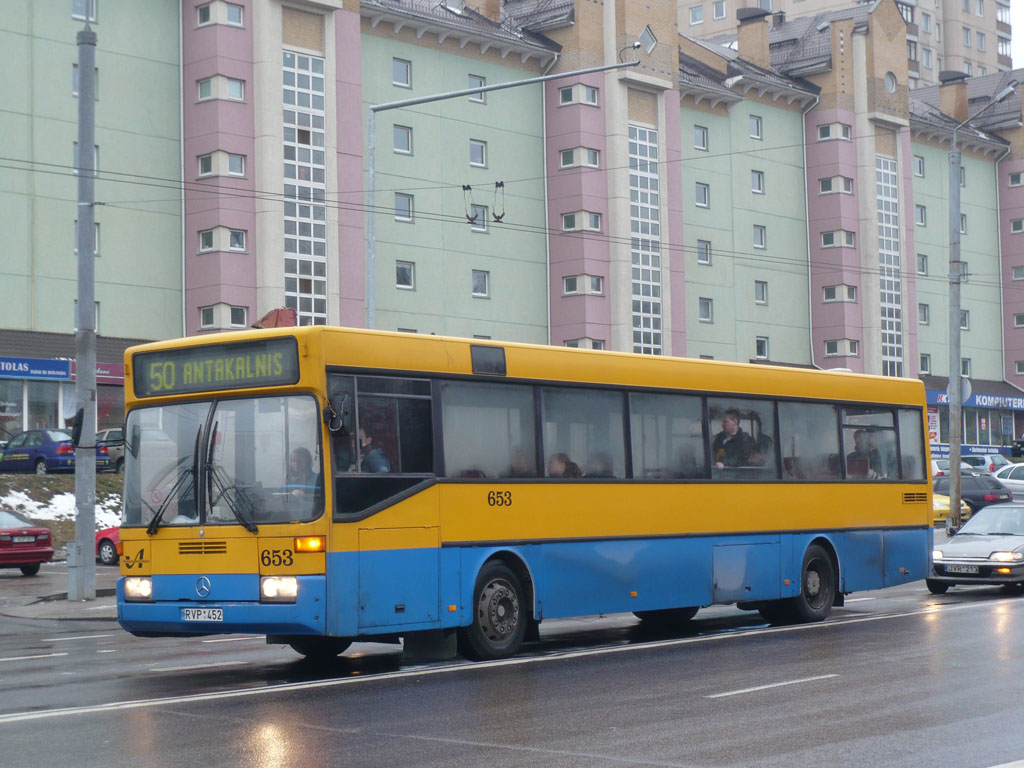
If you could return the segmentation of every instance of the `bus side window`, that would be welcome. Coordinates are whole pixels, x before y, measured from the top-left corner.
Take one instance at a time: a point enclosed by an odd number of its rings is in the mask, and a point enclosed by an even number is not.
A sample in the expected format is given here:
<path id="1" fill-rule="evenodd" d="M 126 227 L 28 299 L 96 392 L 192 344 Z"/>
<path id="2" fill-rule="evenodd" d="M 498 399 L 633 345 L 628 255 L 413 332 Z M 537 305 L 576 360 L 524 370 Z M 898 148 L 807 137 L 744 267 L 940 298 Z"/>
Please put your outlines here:
<path id="1" fill-rule="evenodd" d="M 837 406 L 802 402 L 790 402 L 784 401 L 779 403 L 779 428 L 784 479 L 815 481 L 841 479 L 841 467 L 839 461 L 839 439 L 837 429 Z"/>
<path id="2" fill-rule="evenodd" d="M 700 397 L 666 394 L 630 393 L 631 440 L 634 478 L 642 479 L 707 478 L 702 417 L 702 402 Z"/>
<path id="3" fill-rule="evenodd" d="M 356 447 L 357 431 L 355 427 L 354 409 L 355 405 L 354 378 L 350 376 L 331 374 L 328 378 L 328 400 L 332 407 L 341 408 L 343 404 L 353 412 L 346 414 L 338 414 L 341 429 L 330 432 L 330 442 L 335 472 L 343 472 L 354 471 L 356 466 Z"/>
<path id="4" fill-rule="evenodd" d="M 761 482 L 765 479 L 778 479 L 774 437 L 776 430 L 773 401 L 708 398 L 708 409 L 711 426 L 711 463 L 712 477 L 735 482 Z"/>
<path id="5" fill-rule="evenodd" d="M 899 427 L 899 436 L 902 478 L 906 480 L 925 480 L 925 473 L 923 447 L 923 437 L 922 414 L 920 410 L 900 409 L 898 413 Z"/>
<path id="6" fill-rule="evenodd" d="M 546 475 L 550 477 L 625 478 L 624 398 L 622 393 L 591 389 L 563 388 L 546 388 L 541 390 L 543 447 L 546 464 Z"/>
<path id="7" fill-rule="evenodd" d="M 531 478 L 537 475 L 533 388 L 529 386 L 477 382 L 445 381 L 441 385 L 445 474 L 449 477 L 468 478 Z"/>

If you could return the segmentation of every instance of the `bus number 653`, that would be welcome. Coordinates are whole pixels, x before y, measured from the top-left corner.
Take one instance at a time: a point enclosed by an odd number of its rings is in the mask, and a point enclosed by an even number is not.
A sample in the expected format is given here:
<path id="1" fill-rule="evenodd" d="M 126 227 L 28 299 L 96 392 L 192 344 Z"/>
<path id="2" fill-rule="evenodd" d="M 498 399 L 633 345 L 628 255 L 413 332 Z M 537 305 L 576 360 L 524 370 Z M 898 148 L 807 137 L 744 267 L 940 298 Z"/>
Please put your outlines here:
<path id="1" fill-rule="evenodd" d="M 512 497 L 510 491 L 488 491 L 487 501 L 488 505 L 493 507 L 512 506 Z"/>

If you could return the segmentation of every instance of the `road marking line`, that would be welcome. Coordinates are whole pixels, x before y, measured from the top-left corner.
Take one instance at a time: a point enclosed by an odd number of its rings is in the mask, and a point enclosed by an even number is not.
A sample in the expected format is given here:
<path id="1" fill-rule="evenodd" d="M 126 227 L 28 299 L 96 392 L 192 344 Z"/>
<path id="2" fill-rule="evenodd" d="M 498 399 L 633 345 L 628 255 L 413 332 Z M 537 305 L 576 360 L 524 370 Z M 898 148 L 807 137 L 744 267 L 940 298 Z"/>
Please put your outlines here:
<path id="1" fill-rule="evenodd" d="M 841 626 L 962 610 L 989 608 L 993 606 L 1019 607 L 1024 605 L 1014 598 L 992 602 L 948 605 L 932 604 L 918 610 L 886 615 L 861 617 L 808 624 L 764 628 L 720 634 L 565 652 L 553 652 L 545 655 L 484 662 L 465 662 L 436 667 L 410 667 L 404 670 L 373 675 L 283 684 L 250 689 L 234 689 L 215 692 L 149 699 L 123 701 L 94 705 L 29 712 L 15 712 L 0 716 L 0 725 L 10 723 L 79 715 L 130 710 L 180 704 L 329 688 L 461 672 L 473 673 L 494 668 L 537 664 L 629 652 L 661 649 L 708 642 L 726 642 L 733 639 L 770 634 L 822 630 Z"/>
<path id="2" fill-rule="evenodd" d="M 838 677 L 838 674 L 826 674 L 818 676 L 793 680 L 774 683 L 743 689 L 715 694 L 706 695 L 706 698 L 713 699 L 760 691 L 773 688 L 798 684 L 826 679 Z"/>
<path id="3" fill-rule="evenodd" d="M 116 653 L 118 649 L 99 649 L 98 648 L 97 653 Z"/>
<path id="4" fill-rule="evenodd" d="M 0 658 L 0 662 L 29 660 L 33 659 L 57 657 L 70 655 L 66 652 L 56 652 L 54 653 L 41 654 L 33 655 L 12 657 Z"/>
<path id="5" fill-rule="evenodd" d="M 211 639 L 201 640 L 202 643 L 221 643 L 230 642 L 249 641 L 258 640 L 263 641 L 266 639 L 262 636 L 248 636 L 244 637 L 235 637 Z"/>
<path id="6" fill-rule="evenodd" d="M 155 667 L 149 669 L 153 672 L 161 672 L 182 671 L 241 665 L 247 664 L 250 662 L 240 661 L 227 661 L 223 662 L 219 662 L 203 664 L 177 666 L 173 667 Z"/>
<path id="7" fill-rule="evenodd" d="M 114 636 L 111 634 L 97 634 L 99 635 L 76 636 L 70 637 L 48 638 L 44 638 L 39 642 L 57 642 L 77 640 L 91 639 L 111 637 Z"/>
<path id="8" fill-rule="evenodd" d="M 846 598 L 844 602 L 849 603 L 867 601 L 874 600 L 878 598 L 872 597 L 862 597 L 860 598 Z"/>

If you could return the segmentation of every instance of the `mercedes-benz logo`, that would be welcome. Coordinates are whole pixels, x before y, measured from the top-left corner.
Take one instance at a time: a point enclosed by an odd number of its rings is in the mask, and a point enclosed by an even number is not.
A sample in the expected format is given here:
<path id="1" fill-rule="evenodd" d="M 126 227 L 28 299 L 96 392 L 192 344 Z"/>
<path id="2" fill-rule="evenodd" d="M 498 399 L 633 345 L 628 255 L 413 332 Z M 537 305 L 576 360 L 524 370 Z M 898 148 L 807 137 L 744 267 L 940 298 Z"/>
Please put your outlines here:
<path id="1" fill-rule="evenodd" d="M 206 575 L 196 580 L 195 591 L 200 598 L 205 598 L 209 596 L 212 589 L 212 585 L 210 580 Z"/>

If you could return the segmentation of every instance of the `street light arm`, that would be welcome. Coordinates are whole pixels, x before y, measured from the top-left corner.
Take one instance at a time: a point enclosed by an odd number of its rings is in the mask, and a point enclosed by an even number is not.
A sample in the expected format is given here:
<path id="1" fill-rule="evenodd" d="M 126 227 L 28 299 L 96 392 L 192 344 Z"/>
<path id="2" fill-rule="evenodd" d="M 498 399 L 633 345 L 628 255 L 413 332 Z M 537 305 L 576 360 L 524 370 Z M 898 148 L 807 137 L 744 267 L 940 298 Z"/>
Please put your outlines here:
<path id="1" fill-rule="evenodd" d="M 961 128 L 969 122 L 975 119 L 991 107 L 1001 102 L 1014 93 L 1017 86 L 1019 84 L 1017 80 L 1011 80 L 1009 84 L 995 95 L 992 100 L 966 119 L 958 124 L 954 129 L 954 135 Z"/>

